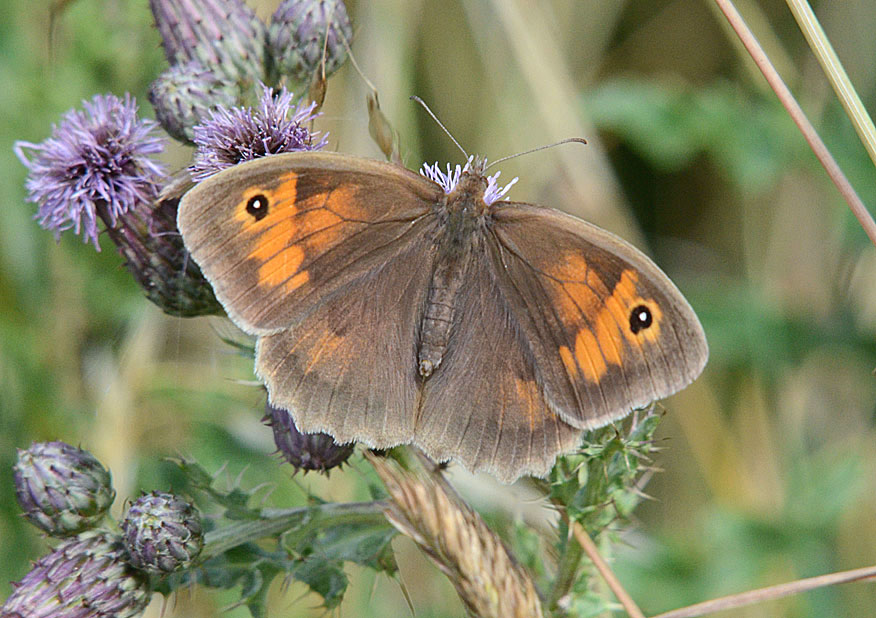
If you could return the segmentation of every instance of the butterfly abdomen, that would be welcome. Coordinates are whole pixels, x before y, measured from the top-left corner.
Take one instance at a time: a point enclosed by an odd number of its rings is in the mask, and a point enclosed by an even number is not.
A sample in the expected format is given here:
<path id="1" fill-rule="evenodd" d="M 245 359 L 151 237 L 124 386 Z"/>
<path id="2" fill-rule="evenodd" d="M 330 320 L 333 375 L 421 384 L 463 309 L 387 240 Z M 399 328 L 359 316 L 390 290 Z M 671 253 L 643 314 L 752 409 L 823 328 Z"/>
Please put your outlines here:
<path id="1" fill-rule="evenodd" d="M 418 372 L 421 377 L 428 378 L 440 365 L 451 337 L 459 296 L 465 281 L 466 270 L 479 234 L 477 233 L 478 217 L 469 210 L 447 211 L 435 244 L 438 251 L 434 265 L 418 335 Z"/>
<path id="2" fill-rule="evenodd" d="M 451 329 L 455 315 L 455 303 L 463 282 L 462 272 L 458 260 L 440 260 L 433 272 L 419 331 L 418 358 L 418 372 L 424 378 L 428 378 L 441 363 L 449 341 Z"/>

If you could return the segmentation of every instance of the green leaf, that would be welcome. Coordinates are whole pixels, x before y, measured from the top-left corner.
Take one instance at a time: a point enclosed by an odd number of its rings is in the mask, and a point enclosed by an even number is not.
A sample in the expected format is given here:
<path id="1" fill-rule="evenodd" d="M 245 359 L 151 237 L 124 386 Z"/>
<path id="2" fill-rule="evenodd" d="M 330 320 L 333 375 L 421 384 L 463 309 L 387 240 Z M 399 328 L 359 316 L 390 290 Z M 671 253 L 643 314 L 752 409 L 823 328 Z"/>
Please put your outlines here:
<path id="1" fill-rule="evenodd" d="M 322 597 L 326 608 L 331 609 L 340 604 L 349 582 L 347 577 L 343 570 L 343 565 L 341 561 L 325 560 L 319 557 L 313 556 L 301 561 L 290 571 L 290 575 L 297 580 L 307 584 L 311 589 Z"/>
<path id="2" fill-rule="evenodd" d="M 294 534 L 296 542 L 290 549 L 297 554 L 317 558 L 326 561 L 352 562 L 391 574 L 397 572 L 397 566 L 390 543 L 397 532 L 385 519 L 345 523 L 334 525 L 322 525 L 318 516 L 306 526 L 310 533 L 302 535 Z"/>

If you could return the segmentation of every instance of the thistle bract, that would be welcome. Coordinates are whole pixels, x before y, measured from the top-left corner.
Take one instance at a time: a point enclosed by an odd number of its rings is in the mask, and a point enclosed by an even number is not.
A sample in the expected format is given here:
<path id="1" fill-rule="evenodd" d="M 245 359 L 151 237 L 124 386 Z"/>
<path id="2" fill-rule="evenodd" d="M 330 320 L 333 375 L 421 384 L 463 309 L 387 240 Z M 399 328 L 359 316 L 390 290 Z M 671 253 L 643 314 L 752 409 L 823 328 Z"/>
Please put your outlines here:
<path id="1" fill-rule="evenodd" d="M 51 536 L 61 537 L 75 534 L 99 523 L 114 500 L 115 492 L 112 487 L 110 474 L 96 458 L 86 451 L 61 442 L 34 443 L 28 450 L 18 450 L 18 459 L 14 467 L 15 490 L 17 499 L 28 520 Z"/>

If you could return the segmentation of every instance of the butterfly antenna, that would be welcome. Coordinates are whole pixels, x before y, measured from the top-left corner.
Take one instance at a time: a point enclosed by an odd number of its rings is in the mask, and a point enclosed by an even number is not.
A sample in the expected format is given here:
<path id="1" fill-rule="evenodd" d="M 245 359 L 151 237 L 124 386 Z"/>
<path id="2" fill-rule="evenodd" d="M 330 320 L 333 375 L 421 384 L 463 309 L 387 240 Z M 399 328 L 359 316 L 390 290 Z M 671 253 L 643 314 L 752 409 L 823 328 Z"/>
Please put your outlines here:
<path id="1" fill-rule="evenodd" d="M 587 144 L 587 141 L 583 138 L 569 138 L 550 144 L 541 146 L 515 154 L 509 155 L 492 162 L 486 167 L 484 171 L 502 162 L 518 157 L 554 147 L 568 143 L 576 143 Z"/>
<path id="2" fill-rule="evenodd" d="M 421 105 L 430 116 L 439 126 L 459 149 L 467 160 L 470 158 L 468 154 L 465 150 L 445 126 L 437 117 L 423 100 L 419 96 L 413 95 L 409 98 Z"/>

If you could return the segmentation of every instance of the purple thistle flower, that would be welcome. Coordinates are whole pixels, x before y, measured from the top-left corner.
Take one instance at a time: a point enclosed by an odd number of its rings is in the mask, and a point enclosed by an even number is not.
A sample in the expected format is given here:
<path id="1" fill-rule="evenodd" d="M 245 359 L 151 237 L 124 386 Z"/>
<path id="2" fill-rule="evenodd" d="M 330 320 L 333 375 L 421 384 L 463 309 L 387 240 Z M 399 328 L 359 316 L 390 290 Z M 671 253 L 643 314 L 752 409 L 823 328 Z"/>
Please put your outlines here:
<path id="1" fill-rule="evenodd" d="M 164 174 L 160 165 L 149 156 L 162 152 L 164 140 L 151 134 L 156 125 L 153 121 L 138 119 L 136 101 L 127 93 L 123 101 L 112 95 L 97 95 L 90 101 L 83 101 L 84 111 L 70 110 L 53 130 L 51 136 L 39 144 L 18 140 L 14 146 L 14 153 L 29 170 L 27 182 L 28 201 L 40 205 L 35 217 L 44 229 L 52 230 L 58 240 L 62 231 L 72 228 L 76 234 L 82 232 L 85 242 L 92 241 L 99 251 L 97 219 L 102 219 L 106 225 L 114 225 L 118 216 L 140 203 L 153 201 L 158 192 L 158 184 Z"/>
<path id="2" fill-rule="evenodd" d="M 437 162 L 432 165 L 424 163 L 420 170 L 420 174 L 438 184 L 442 187 L 445 193 L 450 194 L 457 186 L 463 173 L 471 171 L 480 174 L 486 166 L 486 159 L 475 161 L 474 157 L 470 157 L 464 166 L 456 165 L 453 169 L 448 162 L 446 172 L 442 170 Z M 520 179 L 516 177 L 503 187 L 498 186 L 498 178 L 502 172 L 496 172 L 495 174 L 487 177 L 487 186 L 484 193 L 483 199 L 486 204 L 490 205 L 504 198 L 511 188 Z"/>
<path id="3" fill-rule="evenodd" d="M 518 182 L 519 178 L 517 177 L 513 178 L 508 184 L 503 187 L 498 186 L 498 179 L 502 172 L 498 171 L 495 174 L 487 177 L 488 186 L 485 191 L 483 199 L 486 204 L 490 205 L 497 201 L 502 200 L 514 184 Z"/>
<path id="4" fill-rule="evenodd" d="M 293 94 L 283 88 L 275 95 L 273 89 L 265 85 L 258 109 L 218 106 L 210 112 L 208 118 L 193 128 L 193 140 L 197 147 L 193 164 L 190 169 L 194 180 L 199 182 L 221 170 L 241 162 L 277 153 L 321 149 L 327 144 L 327 138 L 324 134 L 316 140 L 318 133 L 312 132 L 303 125 L 319 115 L 314 113 L 317 104 L 300 102 L 293 108 Z"/>

